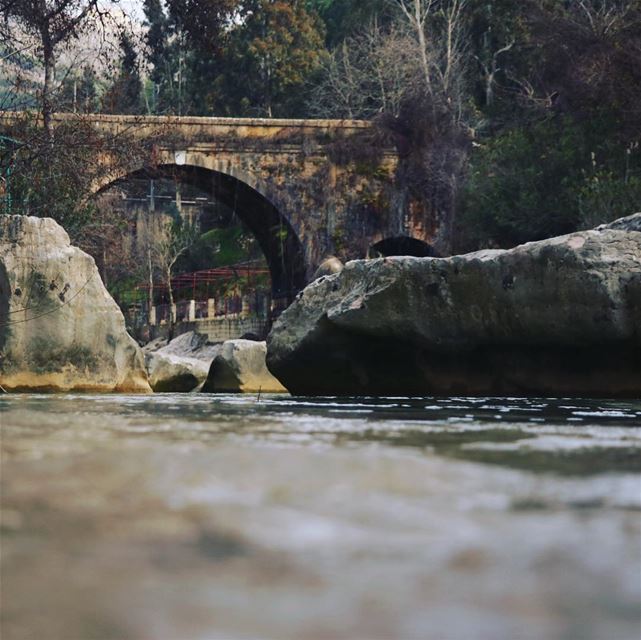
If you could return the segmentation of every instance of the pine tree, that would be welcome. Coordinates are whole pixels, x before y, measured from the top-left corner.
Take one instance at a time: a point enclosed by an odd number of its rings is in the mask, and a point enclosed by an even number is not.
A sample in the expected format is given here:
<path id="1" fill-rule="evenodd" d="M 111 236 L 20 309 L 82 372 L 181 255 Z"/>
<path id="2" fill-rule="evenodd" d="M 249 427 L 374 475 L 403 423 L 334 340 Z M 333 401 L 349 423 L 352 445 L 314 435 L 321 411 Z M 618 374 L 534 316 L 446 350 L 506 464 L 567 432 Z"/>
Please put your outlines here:
<path id="1" fill-rule="evenodd" d="M 86 113 L 93 113 L 97 107 L 97 93 L 96 89 L 97 79 L 94 69 L 89 65 L 84 65 L 82 74 L 79 80 L 77 92 L 77 101 L 80 110 Z"/>
<path id="2" fill-rule="evenodd" d="M 147 29 L 145 38 L 147 47 L 146 51 L 147 59 L 151 66 L 150 79 L 152 86 L 152 93 L 149 108 L 154 113 L 164 113 L 171 99 L 171 93 L 173 70 L 170 63 L 169 54 L 169 31 L 170 27 L 168 19 L 164 11 L 161 0 L 144 0 L 143 7 Z"/>
<path id="3" fill-rule="evenodd" d="M 103 97 L 103 111 L 107 113 L 130 114 L 136 114 L 141 112 L 141 102 L 142 84 L 139 71 L 137 54 L 130 36 L 123 31 L 120 40 L 122 55 L 119 74 L 113 84 Z"/>
<path id="4" fill-rule="evenodd" d="M 324 33 L 322 21 L 314 11 L 309 11 L 303 2 L 296 0 L 250 0 L 242 4 L 242 13 L 238 24 L 229 35 L 229 46 L 225 54 L 228 60 L 224 74 L 225 95 L 233 99 L 237 113 L 275 117 L 284 117 L 299 114 L 303 103 L 305 82 L 318 67 L 324 51 L 323 41 Z"/>

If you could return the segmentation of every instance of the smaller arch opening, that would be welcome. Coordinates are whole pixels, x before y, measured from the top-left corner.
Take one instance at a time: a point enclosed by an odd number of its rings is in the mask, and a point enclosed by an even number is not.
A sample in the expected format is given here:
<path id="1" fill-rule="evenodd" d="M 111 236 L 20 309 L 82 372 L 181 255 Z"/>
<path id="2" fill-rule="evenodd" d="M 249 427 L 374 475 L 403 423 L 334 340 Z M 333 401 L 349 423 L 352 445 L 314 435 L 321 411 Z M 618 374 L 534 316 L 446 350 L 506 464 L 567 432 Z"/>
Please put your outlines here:
<path id="1" fill-rule="evenodd" d="M 423 241 L 407 236 L 397 236 L 384 239 L 371 246 L 368 253 L 369 257 L 409 256 L 418 257 L 440 257 L 438 252 L 429 244 Z"/>

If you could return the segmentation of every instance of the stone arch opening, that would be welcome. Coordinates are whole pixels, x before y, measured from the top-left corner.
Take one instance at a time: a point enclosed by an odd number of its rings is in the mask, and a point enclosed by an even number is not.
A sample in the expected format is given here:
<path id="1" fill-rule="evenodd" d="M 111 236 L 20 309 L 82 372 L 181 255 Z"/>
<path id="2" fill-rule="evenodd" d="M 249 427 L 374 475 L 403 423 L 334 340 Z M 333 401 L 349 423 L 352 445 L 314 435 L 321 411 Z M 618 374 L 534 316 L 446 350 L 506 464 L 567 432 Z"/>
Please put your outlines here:
<path id="1" fill-rule="evenodd" d="M 372 257 L 404 256 L 425 257 L 439 257 L 438 252 L 429 244 L 423 241 L 407 236 L 396 236 L 383 239 L 370 247 L 369 254 Z"/>
<path id="2" fill-rule="evenodd" d="M 296 233 L 287 219 L 270 200 L 243 181 L 226 173 L 191 165 L 166 164 L 153 168 L 145 168 L 131 172 L 102 187 L 97 195 L 113 187 L 131 180 L 139 179 L 170 180 L 183 185 L 189 185 L 209 194 L 214 198 L 235 212 L 239 218 L 255 237 L 268 264 L 271 280 L 272 298 L 277 307 L 289 304 L 306 283 L 306 269 L 302 245 Z"/>

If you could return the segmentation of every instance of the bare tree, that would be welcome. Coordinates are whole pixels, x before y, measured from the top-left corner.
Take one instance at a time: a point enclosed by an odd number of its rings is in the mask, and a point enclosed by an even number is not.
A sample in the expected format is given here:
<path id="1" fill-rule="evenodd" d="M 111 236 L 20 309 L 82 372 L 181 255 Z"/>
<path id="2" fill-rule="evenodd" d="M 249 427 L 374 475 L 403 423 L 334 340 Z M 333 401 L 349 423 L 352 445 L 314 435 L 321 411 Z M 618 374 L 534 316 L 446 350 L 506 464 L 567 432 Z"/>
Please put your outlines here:
<path id="1" fill-rule="evenodd" d="M 427 90 L 431 92 L 432 77 L 431 70 L 431 65 L 426 31 L 428 18 L 430 15 L 437 0 L 391 0 L 392 3 L 400 9 L 410 27 L 413 31 L 417 39 L 422 73 Z"/>
<path id="2" fill-rule="evenodd" d="M 494 99 L 494 90 L 497 74 L 502 70 L 499 64 L 499 60 L 502 55 L 510 51 L 516 42 L 512 39 L 509 43 L 493 52 L 485 60 L 478 56 L 475 56 L 480 65 L 483 79 L 485 86 L 485 106 L 492 106 Z"/>
<path id="3" fill-rule="evenodd" d="M 54 130 L 52 121 L 55 105 L 53 97 L 55 86 L 56 65 L 60 49 L 77 39 L 83 30 L 90 25 L 94 31 L 98 27 L 104 27 L 104 21 L 109 15 L 108 5 L 113 5 L 117 0 L 105 3 L 98 0 L 0 0 L 0 16 L 3 22 L 0 34 L 5 42 L 13 42 L 16 49 L 27 48 L 34 49 L 41 59 L 43 70 L 42 86 L 40 100 L 44 128 L 49 138 L 53 139 Z"/>
<path id="4" fill-rule="evenodd" d="M 155 264 L 160 270 L 167 283 L 170 308 L 169 339 L 173 338 L 173 331 L 176 321 L 173 290 L 171 281 L 176 263 L 195 243 L 199 236 L 199 227 L 197 223 L 182 217 L 176 209 L 166 223 L 162 239 L 158 240 L 152 245 L 151 250 Z"/>
<path id="5" fill-rule="evenodd" d="M 410 33 L 414 41 L 414 50 L 419 62 L 425 96 L 430 104 L 435 118 L 439 109 L 448 111 L 456 123 L 460 123 L 463 116 L 465 96 L 462 87 L 466 77 L 465 58 L 466 51 L 465 38 L 465 16 L 468 0 L 388 0 L 392 4 L 398 8 L 401 18 L 400 22 Z"/>
<path id="6" fill-rule="evenodd" d="M 626 138 L 638 136 L 641 131 L 641 4 L 640 0 L 572 0 L 563 12 L 554 12 L 550 8 L 530 0 L 526 5 L 526 16 L 533 43 L 541 53 L 536 67 L 523 84 L 528 89 L 523 95 L 525 102 L 540 107 L 579 114 L 586 118 L 594 110 L 606 105 L 626 124 L 624 129 Z"/>
<path id="7" fill-rule="evenodd" d="M 382 113 L 398 115 L 402 101 L 415 80 L 416 67 L 412 41 L 407 32 L 396 25 L 384 28 L 373 20 L 363 31 L 347 39 L 324 61 L 323 78 L 314 88 L 311 106 L 312 111 L 323 117 L 330 116 L 356 118 L 370 118 Z"/>
<path id="8" fill-rule="evenodd" d="M 418 195 L 439 231 L 433 242 L 443 253 L 450 250 L 460 187 L 465 173 L 471 140 L 474 130 L 474 112 L 469 108 L 470 98 L 468 83 L 469 70 L 467 66 L 466 27 L 468 0 L 389 0 L 399 11 L 401 28 L 405 28 L 412 38 L 418 67 L 415 78 L 423 80 L 408 87 L 399 117 L 385 121 L 388 126 L 400 132 L 409 150 L 401 168 L 404 180 L 413 193 Z"/>
<path id="9" fill-rule="evenodd" d="M 441 119 L 446 111 L 456 125 L 463 122 L 466 98 L 465 87 L 466 75 L 465 14 L 468 0 L 387 0 L 397 11 L 397 21 L 391 25 L 380 26 L 375 20 L 360 33 L 347 39 L 334 51 L 325 64 L 324 76 L 315 93 L 313 108 L 320 113 L 353 117 L 371 117 L 381 113 L 397 116 L 405 102 L 418 97 L 431 110 L 433 120 Z"/>
<path id="10" fill-rule="evenodd" d="M 465 170 L 471 138 L 475 129 L 468 82 L 466 27 L 468 0 L 387 0 L 396 10 L 396 21 L 391 25 L 379 26 L 375 21 L 361 33 L 348 39 L 332 55 L 326 64 L 324 78 L 315 91 L 313 107 L 318 114 L 348 117 L 373 118 L 385 129 L 393 133 L 402 154 L 397 176 L 413 196 L 422 200 L 425 213 L 440 231 L 435 243 L 443 253 L 449 251 L 459 189 Z"/>

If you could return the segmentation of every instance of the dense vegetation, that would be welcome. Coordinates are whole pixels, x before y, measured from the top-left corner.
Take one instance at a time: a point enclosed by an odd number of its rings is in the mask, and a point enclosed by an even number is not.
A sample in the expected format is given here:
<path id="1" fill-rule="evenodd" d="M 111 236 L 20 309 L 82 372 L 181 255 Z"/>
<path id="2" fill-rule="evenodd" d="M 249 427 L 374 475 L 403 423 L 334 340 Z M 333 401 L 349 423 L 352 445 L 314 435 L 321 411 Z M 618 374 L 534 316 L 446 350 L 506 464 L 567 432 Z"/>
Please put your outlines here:
<path id="1" fill-rule="evenodd" d="M 596 224 L 641 209 L 641 0 L 286 0 L 142 0 L 144 28 L 134 28 L 93 0 L 0 1 L 3 22 L 2 69 L 3 108 L 39 104 L 47 122 L 52 110 L 274 117 L 345 117 L 370 119 L 393 136 L 403 159 L 397 176 L 442 224 L 453 251 L 486 246 L 506 246 Z M 43 195 L 37 191 L 44 183 L 50 200 L 53 180 L 46 137 L 26 153 L 24 186 L 15 182 L 13 204 L 35 213 Z M 62 53 L 99 24 L 110 33 L 119 53 L 104 54 L 111 62 L 103 66 L 85 58 L 62 62 Z M 55 184 L 64 197 L 56 199 L 69 216 L 69 200 L 82 191 L 77 184 Z"/>

